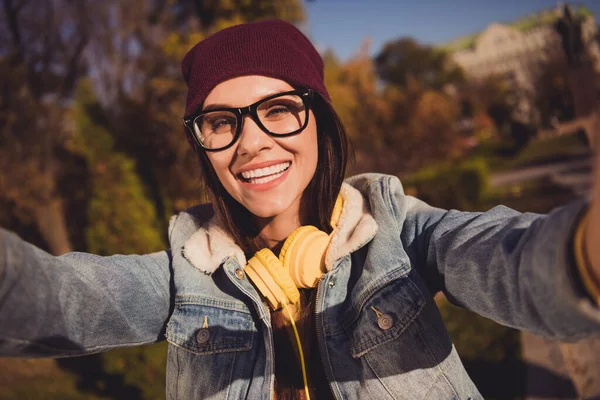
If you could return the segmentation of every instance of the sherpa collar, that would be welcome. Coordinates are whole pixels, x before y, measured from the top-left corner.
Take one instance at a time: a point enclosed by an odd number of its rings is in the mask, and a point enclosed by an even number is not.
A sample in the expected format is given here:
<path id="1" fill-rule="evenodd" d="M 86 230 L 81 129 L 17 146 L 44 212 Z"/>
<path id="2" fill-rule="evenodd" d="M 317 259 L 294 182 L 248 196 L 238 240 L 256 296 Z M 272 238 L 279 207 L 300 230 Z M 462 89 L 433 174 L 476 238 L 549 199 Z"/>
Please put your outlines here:
<path id="1" fill-rule="evenodd" d="M 356 188 L 344 183 L 340 191 L 343 201 L 343 208 L 337 227 L 334 231 L 326 257 L 326 266 L 327 270 L 331 269 L 335 261 L 358 249 L 373 238 L 377 230 L 377 224 L 371 214 L 368 202 Z M 183 256 L 197 269 L 207 274 L 211 274 L 225 261 L 231 257 L 236 257 L 240 265 L 246 265 L 246 258 L 240 247 L 235 244 L 231 238 L 217 222 L 217 218 L 214 216 L 194 233 L 185 243 L 183 249 Z"/>

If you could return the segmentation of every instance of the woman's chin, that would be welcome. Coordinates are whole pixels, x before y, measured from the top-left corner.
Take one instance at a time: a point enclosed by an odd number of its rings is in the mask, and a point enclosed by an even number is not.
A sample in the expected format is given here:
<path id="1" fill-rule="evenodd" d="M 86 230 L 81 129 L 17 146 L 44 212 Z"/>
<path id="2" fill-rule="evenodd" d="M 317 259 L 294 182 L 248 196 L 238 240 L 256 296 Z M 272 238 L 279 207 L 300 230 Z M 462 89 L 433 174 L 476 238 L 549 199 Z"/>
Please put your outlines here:
<path id="1" fill-rule="evenodd" d="M 284 212 L 282 211 L 271 208 L 267 209 L 263 207 L 257 207 L 255 208 L 248 208 L 249 211 L 257 218 L 264 219 L 268 219 L 276 217 Z"/>
<path id="2" fill-rule="evenodd" d="M 256 217 L 262 219 L 272 219 L 292 212 L 291 208 L 291 204 L 284 204 L 281 202 L 261 202 L 258 204 L 249 204 L 245 207 Z"/>

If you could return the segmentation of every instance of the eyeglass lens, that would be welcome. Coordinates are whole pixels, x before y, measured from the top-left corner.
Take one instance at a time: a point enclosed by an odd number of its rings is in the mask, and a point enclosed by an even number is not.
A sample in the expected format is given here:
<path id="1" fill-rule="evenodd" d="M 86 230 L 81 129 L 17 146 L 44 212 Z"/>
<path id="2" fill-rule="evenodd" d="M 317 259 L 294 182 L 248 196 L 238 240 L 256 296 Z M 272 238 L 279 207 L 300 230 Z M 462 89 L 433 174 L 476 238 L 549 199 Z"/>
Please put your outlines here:
<path id="1" fill-rule="evenodd" d="M 268 132 L 277 135 L 284 135 L 300 130 L 305 123 L 307 114 L 303 100 L 299 95 L 285 95 L 267 100 L 259 104 L 257 108 L 257 114 L 259 121 Z M 235 113 L 228 111 L 211 111 L 203 114 L 196 118 L 193 125 L 194 131 L 203 146 L 210 149 L 216 149 L 228 146 L 234 140 L 238 127 L 238 121 Z"/>

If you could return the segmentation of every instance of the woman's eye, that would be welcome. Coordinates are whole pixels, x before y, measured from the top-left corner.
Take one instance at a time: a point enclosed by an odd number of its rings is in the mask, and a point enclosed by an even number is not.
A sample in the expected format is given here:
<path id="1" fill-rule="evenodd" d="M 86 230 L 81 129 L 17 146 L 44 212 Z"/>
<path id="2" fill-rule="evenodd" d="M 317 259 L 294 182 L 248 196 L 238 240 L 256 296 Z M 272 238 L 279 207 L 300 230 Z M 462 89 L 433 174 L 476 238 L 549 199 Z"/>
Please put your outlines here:
<path id="1" fill-rule="evenodd" d="M 289 108 L 283 105 L 279 105 L 277 106 L 272 107 L 267 111 L 266 116 L 268 117 L 272 117 L 281 116 L 286 114 L 290 112 Z"/>
<path id="2" fill-rule="evenodd" d="M 212 125 L 215 130 L 228 124 L 228 121 L 224 120 L 216 120 L 218 121 L 214 121 Z"/>
<path id="3" fill-rule="evenodd" d="M 230 131 L 232 125 L 230 120 L 223 118 L 221 119 L 217 119 L 213 121 L 211 121 L 210 126 L 211 131 L 214 133 L 222 133 Z"/>

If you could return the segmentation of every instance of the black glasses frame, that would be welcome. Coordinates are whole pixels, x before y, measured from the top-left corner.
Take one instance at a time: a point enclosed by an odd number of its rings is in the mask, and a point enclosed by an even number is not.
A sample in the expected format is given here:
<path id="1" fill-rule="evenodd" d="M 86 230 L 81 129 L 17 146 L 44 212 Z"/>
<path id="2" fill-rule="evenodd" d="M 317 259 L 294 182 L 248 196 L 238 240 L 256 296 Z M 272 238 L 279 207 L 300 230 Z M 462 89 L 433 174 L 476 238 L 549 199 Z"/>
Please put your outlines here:
<path id="1" fill-rule="evenodd" d="M 240 108 L 217 108 L 205 110 L 189 116 L 184 117 L 184 124 L 194 139 L 196 143 L 206 151 L 214 152 L 224 150 L 232 146 L 238 139 L 241 133 L 243 126 L 243 120 L 244 116 L 249 115 L 259 128 L 267 134 L 274 137 L 286 137 L 298 134 L 305 129 L 308 124 L 309 118 L 309 113 L 311 102 L 314 96 L 313 90 L 309 89 L 299 89 L 291 91 L 279 93 L 264 98 L 248 106 Z M 281 96 L 286 96 L 289 95 L 298 95 L 303 101 L 306 113 L 306 118 L 302 127 L 292 132 L 280 134 L 269 131 L 261 122 L 257 112 L 260 105 L 265 102 Z M 208 148 L 204 146 L 194 131 L 193 126 L 196 120 L 204 115 L 217 111 L 227 111 L 233 113 L 236 117 L 236 131 L 232 140 L 228 145 L 218 148 Z"/>

